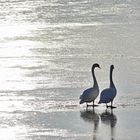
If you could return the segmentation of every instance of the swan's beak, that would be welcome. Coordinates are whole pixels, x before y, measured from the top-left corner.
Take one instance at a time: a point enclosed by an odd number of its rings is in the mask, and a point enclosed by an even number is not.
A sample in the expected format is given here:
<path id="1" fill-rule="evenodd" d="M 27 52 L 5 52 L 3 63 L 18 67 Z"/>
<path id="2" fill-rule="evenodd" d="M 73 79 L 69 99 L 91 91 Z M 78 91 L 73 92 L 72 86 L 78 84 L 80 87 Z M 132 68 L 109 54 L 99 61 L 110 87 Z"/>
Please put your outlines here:
<path id="1" fill-rule="evenodd" d="M 100 65 L 99 68 L 101 69 Z"/>

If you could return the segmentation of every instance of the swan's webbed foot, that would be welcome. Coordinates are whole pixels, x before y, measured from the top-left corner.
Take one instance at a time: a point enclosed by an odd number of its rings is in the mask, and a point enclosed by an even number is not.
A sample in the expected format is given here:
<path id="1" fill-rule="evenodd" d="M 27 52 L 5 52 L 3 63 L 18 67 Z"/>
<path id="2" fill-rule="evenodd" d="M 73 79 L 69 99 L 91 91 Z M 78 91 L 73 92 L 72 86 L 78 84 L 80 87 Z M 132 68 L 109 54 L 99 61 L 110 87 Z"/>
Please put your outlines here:
<path id="1" fill-rule="evenodd" d="M 93 105 L 92 106 L 93 108 L 98 106 L 100 105 L 95 105 L 93 100 Z"/>
<path id="2" fill-rule="evenodd" d="M 87 104 L 86 107 L 93 107 L 95 105 L 91 105 Z"/>
<path id="3" fill-rule="evenodd" d="M 111 108 L 112 109 L 117 107 L 113 106 L 113 101 L 111 101 L 111 105 L 109 107 L 106 102 L 106 108 Z"/>
<path id="4" fill-rule="evenodd" d="M 94 105 L 96 104 L 90 105 L 86 103 L 86 108 L 91 107 L 96 107 L 100 105 Z"/>
<path id="5" fill-rule="evenodd" d="M 111 106 L 106 105 L 106 108 L 109 108 Z"/>
<path id="6" fill-rule="evenodd" d="M 117 107 L 113 106 L 113 101 L 111 101 L 111 109 L 112 109 Z"/>
<path id="7" fill-rule="evenodd" d="M 91 106 L 96 107 L 100 105 L 95 105 L 95 104 Z"/>
<path id="8" fill-rule="evenodd" d="M 113 109 L 118 107 L 112 106 L 108 106 L 108 105 L 105 107 Z"/>
<path id="9" fill-rule="evenodd" d="M 111 109 L 116 108 L 118 108 L 114 106 L 110 106 Z"/>

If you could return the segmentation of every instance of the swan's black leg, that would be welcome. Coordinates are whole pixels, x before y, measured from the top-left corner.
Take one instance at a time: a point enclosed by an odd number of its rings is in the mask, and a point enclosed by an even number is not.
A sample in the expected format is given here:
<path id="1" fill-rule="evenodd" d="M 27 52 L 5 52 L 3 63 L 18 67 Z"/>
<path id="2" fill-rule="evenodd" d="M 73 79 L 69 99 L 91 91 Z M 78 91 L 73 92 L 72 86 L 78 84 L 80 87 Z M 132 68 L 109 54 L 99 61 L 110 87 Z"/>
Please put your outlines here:
<path id="1" fill-rule="evenodd" d="M 113 101 L 111 101 L 111 108 L 113 105 Z"/>
<path id="2" fill-rule="evenodd" d="M 93 107 L 97 107 L 99 105 L 95 105 L 93 100 Z"/>
<path id="3" fill-rule="evenodd" d="M 111 101 L 111 105 L 107 105 L 107 102 L 106 104 L 106 108 L 111 108 L 112 109 L 117 107 L 113 106 L 113 101 Z"/>
<path id="4" fill-rule="evenodd" d="M 115 108 L 117 107 L 113 106 L 113 101 L 111 101 L 111 107 L 110 105 L 111 109 Z"/>

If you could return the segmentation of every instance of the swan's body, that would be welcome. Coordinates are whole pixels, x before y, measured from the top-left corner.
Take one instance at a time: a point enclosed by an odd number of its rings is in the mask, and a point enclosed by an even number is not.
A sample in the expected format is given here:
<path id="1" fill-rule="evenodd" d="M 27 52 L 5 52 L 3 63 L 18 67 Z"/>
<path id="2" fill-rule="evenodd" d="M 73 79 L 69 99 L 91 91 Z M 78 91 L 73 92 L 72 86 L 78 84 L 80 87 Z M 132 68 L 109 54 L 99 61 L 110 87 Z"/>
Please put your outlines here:
<path id="1" fill-rule="evenodd" d="M 86 89 L 80 97 L 81 100 L 80 103 L 81 104 L 85 102 L 88 102 L 86 103 L 91 102 L 96 99 L 96 98 L 99 94 L 99 89 L 97 88 L 88 88 L 90 89 Z"/>
<path id="2" fill-rule="evenodd" d="M 114 67 L 115 66 L 111 65 L 110 70 L 110 87 L 105 89 L 101 92 L 100 99 L 99 103 L 106 103 L 106 105 L 108 108 L 107 103 L 111 102 L 111 107 L 114 107 L 112 106 L 113 102 L 113 101 L 117 93 L 116 87 L 115 86 L 113 82 L 112 75 Z"/>
<path id="3" fill-rule="evenodd" d="M 94 82 L 94 86 L 90 88 L 86 89 L 80 97 L 80 104 L 85 103 L 93 102 L 93 107 L 94 105 L 94 101 L 97 97 L 99 94 L 99 89 L 97 81 L 94 73 L 94 70 L 97 66 L 99 68 L 101 67 L 97 64 L 94 64 L 92 67 L 92 73 Z"/>
<path id="4" fill-rule="evenodd" d="M 108 103 L 112 101 L 113 101 L 114 97 L 115 99 L 116 94 L 116 90 L 113 88 L 106 88 L 108 89 L 104 89 L 101 93 L 100 99 L 99 103 Z"/>

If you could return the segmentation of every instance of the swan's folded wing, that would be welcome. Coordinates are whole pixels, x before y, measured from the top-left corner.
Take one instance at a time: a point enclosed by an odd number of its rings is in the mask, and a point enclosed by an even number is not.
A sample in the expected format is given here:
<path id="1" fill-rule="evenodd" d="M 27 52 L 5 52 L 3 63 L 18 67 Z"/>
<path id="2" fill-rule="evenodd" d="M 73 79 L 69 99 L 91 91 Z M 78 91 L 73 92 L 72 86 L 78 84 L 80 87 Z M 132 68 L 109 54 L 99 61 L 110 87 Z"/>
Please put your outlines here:
<path id="1" fill-rule="evenodd" d="M 116 95 L 115 90 L 112 88 L 109 88 L 105 89 L 101 92 L 100 101 L 103 103 L 107 103 L 113 100 Z"/>
<path id="2" fill-rule="evenodd" d="M 80 99 L 84 101 L 88 101 L 91 100 L 91 96 L 93 91 L 93 88 L 88 88 L 90 89 L 86 89 L 80 97 Z"/>

